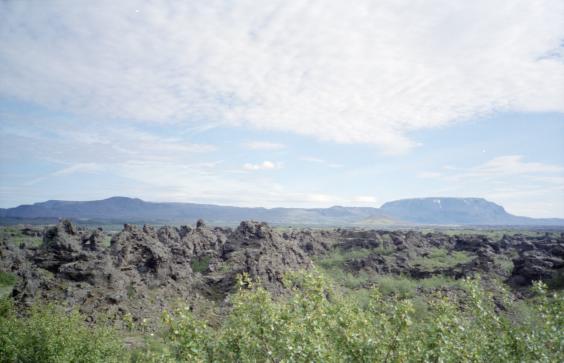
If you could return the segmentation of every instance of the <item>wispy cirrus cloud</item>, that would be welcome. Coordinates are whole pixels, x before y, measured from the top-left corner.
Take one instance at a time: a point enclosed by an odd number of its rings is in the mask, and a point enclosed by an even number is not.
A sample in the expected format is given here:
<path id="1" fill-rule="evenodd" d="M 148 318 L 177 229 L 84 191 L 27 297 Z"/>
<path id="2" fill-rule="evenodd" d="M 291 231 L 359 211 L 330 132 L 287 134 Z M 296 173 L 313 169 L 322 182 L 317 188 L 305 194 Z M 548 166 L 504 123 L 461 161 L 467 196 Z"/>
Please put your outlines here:
<path id="1" fill-rule="evenodd" d="M 27 187 L 41 182 L 49 178 L 56 177 L 64 177 L 75 174 L 89 174 L 98 173 L 103 171 L 107 168 L 105 166 L 97 163 L 77 163 L 65 167 L 54 172 L 33 179 L 29 181 L 24 183 Z"/>
<path id="2" fill-rule="evenodd" d="M 3 115 L 0 136 L 2 144 L 2 158 L 7 159 L 19 158 L 23 156 L 57 162 L 63 165 L 86 165 L 90 163 L 105 164 L 119 163 L 135 160 L 145 161 L 180 162 L 192 159 L 197 155 L 208 154 L 217 150 L 217 146 L 206 143 L 194 143 L 181 137 L 163 135 L 153 132 L 149 132 L 135 126 L 122 123 L 117 125 L 100 122 L 80 124 L 62 120 L 26 120 L 27 125 L 23 128 L 17 119 L 12 119 L 10 115 Z"/>
<path id="3" fill-rule="evenodd" d="M 85 3 L 12 1 L 0 3 L 0 11 L 3 15 L 0 25 L 0 95 L 97 119 L 128 119 L 148 123 L 185 123 L 200 127 L 209 123 L 291 132 L 333 142 L 372 144 L 389 153 L 403 153 L 417 144 L 408 136 L 410 131 L 447 125 L 464 119 L 497 111 L 564 111 L 564 67 L 562 41 L 564 34 L 564 2 L 556 0 L 529 1 L 516 0 L 457 2 L 438 0 L 416 3 L 410 2 L 358 0 L 353 3 L 335 0 L 257 2 L 248 0 L 230 4 L 223 1 L 191 2 L 140 2 L 123 0 Z"/>

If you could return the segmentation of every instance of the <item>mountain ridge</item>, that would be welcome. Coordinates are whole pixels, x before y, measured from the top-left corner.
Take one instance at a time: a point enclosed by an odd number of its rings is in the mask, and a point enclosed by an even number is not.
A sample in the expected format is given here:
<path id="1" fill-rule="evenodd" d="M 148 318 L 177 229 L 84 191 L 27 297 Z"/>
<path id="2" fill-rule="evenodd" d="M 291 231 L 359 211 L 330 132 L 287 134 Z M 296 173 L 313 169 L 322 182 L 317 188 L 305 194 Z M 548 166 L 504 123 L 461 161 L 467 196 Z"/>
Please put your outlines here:
<path id="1" fill-rule="evenodd" d="M 118 196 L 100 200 L 88 201 L 73 201 L 51 200 L 9 208 L 0 209 L 0 223 L 5 224 L 24 223 L 37 219 L 50 219 L 69 218 L 80 221 L 90 221 L 124 223 L 128 222 L 149 223 L 181 223 L 192 222 L 201 218 L 215 224 L 234 224 L 243 219 L 253 219 L 281 225 L 295 224 L 300 225 L 511 225 L 564 226 L 564 219 L 552 218 L 538 219 L 513 215 L 507 212 L 502 206 L 482 198 L 431 197 L 402 199 L 384 203 L 380 208 L 372 207 L 356 207 L 334 206 L 327 208 L 288 208 L 240 207 L 210 204 L 171 202 L 150 202 L 135 198 Z"/>

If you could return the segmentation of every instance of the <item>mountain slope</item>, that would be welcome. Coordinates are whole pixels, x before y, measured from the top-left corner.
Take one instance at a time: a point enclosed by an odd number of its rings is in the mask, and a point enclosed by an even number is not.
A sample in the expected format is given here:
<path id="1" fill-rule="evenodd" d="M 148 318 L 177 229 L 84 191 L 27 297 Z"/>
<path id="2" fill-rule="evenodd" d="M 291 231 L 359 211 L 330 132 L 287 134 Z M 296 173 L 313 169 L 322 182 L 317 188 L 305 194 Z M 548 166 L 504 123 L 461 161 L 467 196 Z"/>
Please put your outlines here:
<path id="1" fill-rule="evenodd" d="M 6 219 L 59 218 L 71 218 L 77 220 L 90 220 L 114 222 L 181 223 L 187 223 L 202 218 L 212 223 L 235 224 L 242 219 L 251 219 L 280 224 L 344 225 L 355 222 L 362 218 L 381 216 L 381 212 L 376 208 L 342 207 L 334 207 L 323 209 L 285 208 L 250 208 L 188 203 L 161 203 L 147 202 L 137 199 L 122 197 L 113 197 L 104 200 L 79 202 L 69 201 L 49 201 L 7 209 L 3 213 L 2 218 Z"/>
<path id="2" fill-rule="evenodd" d="M 5 224 L 32 222 L 34 219 L 41 223 L 51 222 L 60 218 L 69 218 L 80 221 L 123 223 L 192 223 L 201 217 L 210 223 L 227 225 L 236 224 L 243 219 L 251 219 L 286 225 L 349 225 L 370 226 L 424 224 L 449 225 L 564 225 L 564 219 L 536 219 L 514 216 L 506 212 L 503 207 L 481 198 L 429 198 L 400 200 L 386 203 L 380 208 L 335 206 L 328 208 L 251 208 L 188 203 L 163 203 L 147 202 L 140 199 L 123 197 L 114 197 L 96 201 L 60 201 L 54 200 L 0 210 L 0 220 Z"/>
<path id="3" fill-rule="evenodd" d="M 515 216 L 506 212 L 504 208 L 499 205 L 481 198 L 454 198 L 436 197 L 434 198 L 423 198 L 399 200 L 385 203 L 380 209 L 387 215 L 397 219 L 406 221 L 417 224 L 435 224 L 448 225 L 452 224 L 471 225 L 558 225 L 564 224 L 564 220 L 554 219 L 536 219 L 525 217 Z"/>

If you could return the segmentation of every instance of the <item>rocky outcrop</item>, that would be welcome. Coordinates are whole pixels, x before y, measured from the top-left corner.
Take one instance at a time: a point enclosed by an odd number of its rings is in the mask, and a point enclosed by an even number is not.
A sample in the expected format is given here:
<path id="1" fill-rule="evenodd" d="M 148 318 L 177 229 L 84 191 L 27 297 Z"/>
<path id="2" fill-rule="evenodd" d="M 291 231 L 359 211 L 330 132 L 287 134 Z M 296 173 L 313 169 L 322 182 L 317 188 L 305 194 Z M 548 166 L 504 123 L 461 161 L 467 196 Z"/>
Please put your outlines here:
<path id="1" fill-rule="evenodd" d="M 223 248 L 222 257 L 224 264 L 233 268 L 222 279 L 222 284 L 232 285 L 237 274 L 245 272 L 262 283 L 266 288 L 275 293 L 281 292 L 283 286 L 282 281 L 285 272 L 310 268 L 313 264 L 296 242 L 285 239 L 267 224 L 253 221 L 243 221 L 239 226 L 230 236 Z"/>
<path id="2" fill-rule="evenodd" d="M 550 281 L 560 276 L 563 276 L 564 268 L 564 261 L 561 255 L 547 253 L 547 250 L 529 250 L 522 253 L 515 259 L 513 259 L 514 267 L 510 281 L 514 284 L 520 286 L 530 285 L 534 281 L 541 280 L 546 281 Z M 560 248 L 555 251 L 560 253 Z"/>
<path id="3" fill-rule="evenodd" d="M 414 231 L 344 230 L 337 229 L 329 232 L 327 238 L 323 239 L 316 234 L 314 239 L 307 233 L 308 240 L 302 246 L 310 256 L 319 259 L 332 251 L 353 256 L 344 262 L 343 268 L 354 275 L 359 273 L 381 275 L 390 274 L 408 276 L 418 279 L 440 275 L 458 279 L 471 276 L 480 275 L 486 279 L 498 279 L 505 280 L 515 287 L 530 285 L 533 280 L 542 280 L 549 281 L 561 278 L 563 274 L 564 242 L 564 234 L 550 233 L 537 236 L 530 236 L 521 234 L 505 235 L 497 240 L 482 234 L 463 234 L 450 236 L 442 233 L 422 233 Z M 299 233 L 294 232 L 290 237 L 300 241 Z M 353 251 L 365 251 L 358 258 Z M 433 256 L 440 251 L 442 256 Z"/>
<path id="4" fill-rule="evenodd" d="M 515 287 L 519 288 L 539 279 L 550 281 L 561 278 L 564 265 L 564 234 L 551 233 L 534 237 L 518 234 L 506 235 L 497 240 L 478 234 L 451 235 L 433 232 L 338 229 L 317 230 L 307 229 L 293 229 L 280 233 L 265 223 L 244 220 L 236 229 L 210 227 L 200 220 L 194 226 L 160 227 L 125 225 L 122 230 L 111 237 L 101 229 L 90 230 L 78 228 L 67 220 L 47 228 L 42 232 L 43 240 L 40 247 L 23 246 L 0 240 L 0 269 L 18 275 L 18 282 L 12 293 L 16 303 L 26 306 L 40 299 L 77 307 L 94 321 L 101 316 L 118 316 L 130 313 L 134 320 L 158 316 L 169 304 L 181 301 L 193 305 L 205 300 L 225 304 L 227 295 L 234 290 L 237 275 L 247 273 L 274 294 L 284 294 L 282 280 L 285 272 L 311 268 L 313 262 L 334 254 L 351 257 L 344 260 L 341 267 L 352 274 L 385 275 L 403 275 L 418 279 L 441 275 L 457 279 L 478 274 L 486 278 L 505 279 Z"/>
<path id="5" fill-rule="evenodd" d="M 150 226 L 125 225 L 122 231 L 113 236 L 109 247 L 103 243 L 107 237 L 101 229 L 90 231 L 78 228 L 68 221 L 61 221 L 58 225 L 45 229 L 42 246 L 35 249 L 20 249 L 6 245 L 2 246 L 1 268 L 18 274 L 19 282 L 12 291 L 16 302 L 27 305 L 38 299 L 61 302 L 70 306 L 76 306 L 93 321 L 101 314 L 112 317 L 131 313 L 134 319 L 158 316 L 170 303 L 181 301 L 189 303 L 202 297 L 222 301 L 234 287 L 237 273 L 247 272 L 275 294 L 283 290 L 282 277 L 286 271 L 310 268 L 310 260 L 297 244 L 283 238 L 265 223 L 243 222 L 236 230 L 208 227 L 200 220 L 195 227 L 183 226 L 178 228 L 167 226 L 156 229 Z"/>

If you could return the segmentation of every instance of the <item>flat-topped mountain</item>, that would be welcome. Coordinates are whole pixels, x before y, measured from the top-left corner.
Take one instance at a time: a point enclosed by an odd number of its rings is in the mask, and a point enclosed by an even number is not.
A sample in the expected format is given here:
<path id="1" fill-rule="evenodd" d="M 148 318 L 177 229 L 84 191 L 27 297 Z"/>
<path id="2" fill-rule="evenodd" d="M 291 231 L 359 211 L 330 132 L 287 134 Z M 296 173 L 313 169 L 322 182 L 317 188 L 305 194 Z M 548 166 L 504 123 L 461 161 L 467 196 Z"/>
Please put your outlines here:
<path id="1" fill-rule="evenodd" d="M 181 223 L 192 222 L 202 218 L 214 224 L 235 225 L 242 219 L 260 220 L 279 225 L 344 225 L 371 226 L 394 225 L 519 225 L 564 226 L 564 219 L 537 219 L 515 216 L 506 212 L 503 207 L 481 198 L 447 198 L 443 197 L 399 200 L 385 203 L 381 208 L 335 206 L 328 208 L 258 208 L 225 206 L 206 204 L 184 203 L 148 202 L 135 198 L 113 197 L 108 199 L 93 201 L 62 201 L 54 200 L 0 210 L 0 220 L 3 224 L 26 223 L 50 223 L 61 218 L 68 218 L 78 221 L 97 223 Z"/>
<path id="2" fill-rule="evenodd" d="M 504 208 L 497 204 L 486 200 L 482 198 L 454 198 L 436 197 L 434 198 L 423 198 L 399 200 L 385 203 L 380 209 L 386 214 L 400 220 L 406 220 L 418 224 L 460 224 L 483 225 L 529 225 L 539 222 L 549 224 L 558 223 L 558 220 L 540 220 L 524 217 L 515 216 L 506 212 Z"/>

